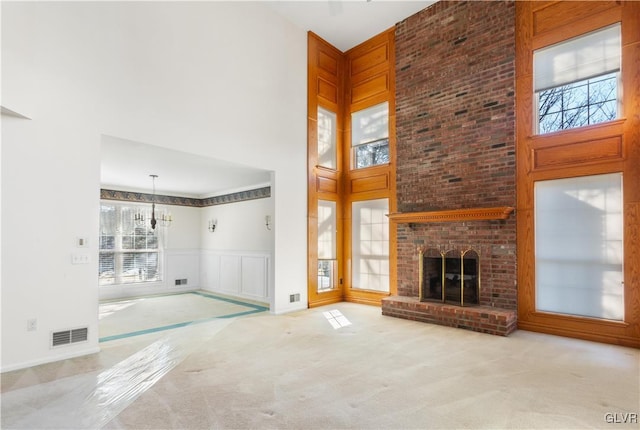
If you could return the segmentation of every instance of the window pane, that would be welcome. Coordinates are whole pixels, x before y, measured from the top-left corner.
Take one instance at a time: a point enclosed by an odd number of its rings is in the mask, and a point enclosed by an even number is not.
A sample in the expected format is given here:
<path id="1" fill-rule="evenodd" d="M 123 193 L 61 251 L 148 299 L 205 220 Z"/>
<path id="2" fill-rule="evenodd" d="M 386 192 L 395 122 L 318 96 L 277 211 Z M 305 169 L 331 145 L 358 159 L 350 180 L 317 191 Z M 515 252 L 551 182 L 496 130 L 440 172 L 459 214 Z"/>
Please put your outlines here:
<path id="1" fill-rule="evenodd" d="M 388 139 L 383 140 L 357 146 L 354 150 L 355 156 L 355 168 L 361 168 L 389 163 L 389 148 Z"/>
<path id="2" fill-rule="evenodd" d="M 336 259 L 336 245 L 337 223 L 336 202 L 323 200 L 318 200 L 318 259 Z"/>
<path id="3" fill-rule="evenodd" d="M 130 235 L 126 235 L 128 236 L 122 236 L 122 243 L 121 245 L 122 249 L 132 249 L 134 248 L 133 244 L 134 236 Z"/>
<path id="4" fill-rule="evenodd" d="M 113 284 L 115 281 L 115 255 L 113 252 L 109 252 L 105 253 L 101 252 L 99 255 L 99 285 L 104 285 Z"/>
<path id="5" fill-rule="evenodd" d="M 123 265 L 123 270 L 121 274 L 121 282 L 124 283 L 141 282 L 158 280 L 157 276 L 158 258 L 157 253 L 123 253 L 122 255 Z"/>
<path id="6" fill-rule="evenodd" d="M 388 199 L 379 199 L 357 202 L 353 202 L 352 207 L 352 288 L 388 292 L 389 288 L 389 237 L 388 210 Z"/>
<path id="7" fill-rule="evenodd" d="M 325 291 L 335 288 L 335 278 L 337 274 L 337 205 L 335 201 L 318 200 L 318 291 Z"/>
<path id="8" fill-rule="evenodd" d="M 337 268 L 337 260 L 318 260 L 318 286 L 317 288 L 318 292 L 327 291 L 336 288 Z"/>
<path id="9" fill-rule="evenodd" d="M 538 103 L 538 133 L 542 134 L 594 124 L 617 119 L 617 94 L 618 74 L 608 74 L 579 82 L 553 88 L 537 93 Z"/>
<path id="10" fill-rule="evenodd" d="M 99 285 L 123 284 L 127 283 L 161 281 L 161 266 L 159 233 L 161 235 L 161 229 L 151 229 L 150 224 L 138 225 L 133 221 L 133 215 L 139 211 L 139 206 L 126 204 L 101 204 L 100 230 Z"/>
<path id="11" fill-rule="evenodd" d="M 535 182 L 535 230 L 536 308 L 542 311 L 623 321 L 624 314 L 623 285 L 623 267 L 622 174 L 612 174 Z"/>
<path id="12" fill-rule="evenodd" d="M 599 30 L 552 45 L 535 51 L 533 56 L 534 64 L 534 91 L 538 92 L 575 82 L 583 81 L 589 78 L 620 71 L 621 43 L 621 33 L 620 24 L 616 24 Z"/>
<path id="13" fill-rule="evenodd" d="M 113 205 L 101 204 L 100 219 L 99 246 L 99 250 L 111 250 L 115 249 L 115 242 L 116 238 L 115 235 L 118 225 L 117 208 Z"/>
<path id="14" fill-rule="evenodd" d="M 562 129 L 562 115 L 560 111 L 556 113 L 551 113 L 544 116 L 540 118 L 539 129 L 540 134 L 548 133 Z"/>
<path id="15" fill-rule="evenodd" d="M 100 237 L 100 242 L 99 247 L 101 250 L 105 250 L 114 249 L 115 245 L 115 237 L 112 235 L 101 234 Z"/>
<path id="16" fill-rule="evenodd" d="M 332 169 L 337 169 L 336 152 L 336 136 L 337 122 L 335 113 L 319 107 L 317 116 L 318 118 L 318 165 Z"/>
<path id="17" fill-rule="evenodd" d="M 383 139 L 388 139 L 389 135 L 388 124 L 389 115 L 388 108 L 388 102 L 384 103 L 353 113 L 351 122 L 352 132 L 352 141 L 351 145 L 354 147 L 366 143 Z"/>

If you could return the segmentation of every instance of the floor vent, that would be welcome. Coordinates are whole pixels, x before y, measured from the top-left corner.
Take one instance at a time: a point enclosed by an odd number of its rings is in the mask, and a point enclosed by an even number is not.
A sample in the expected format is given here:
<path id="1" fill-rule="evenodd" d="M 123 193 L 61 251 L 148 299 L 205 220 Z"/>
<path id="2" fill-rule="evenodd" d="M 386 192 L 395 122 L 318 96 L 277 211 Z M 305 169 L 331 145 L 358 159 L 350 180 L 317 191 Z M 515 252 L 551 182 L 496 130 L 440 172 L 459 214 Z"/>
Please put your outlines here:
<path id="1" fill-rule="evenodd" d="M 74 343 L 83 342 L 88 340 L 88 328 L 78 328 L 76 329 L 66 330 L 52 333 L 52 347 L 55 347 Z"/>

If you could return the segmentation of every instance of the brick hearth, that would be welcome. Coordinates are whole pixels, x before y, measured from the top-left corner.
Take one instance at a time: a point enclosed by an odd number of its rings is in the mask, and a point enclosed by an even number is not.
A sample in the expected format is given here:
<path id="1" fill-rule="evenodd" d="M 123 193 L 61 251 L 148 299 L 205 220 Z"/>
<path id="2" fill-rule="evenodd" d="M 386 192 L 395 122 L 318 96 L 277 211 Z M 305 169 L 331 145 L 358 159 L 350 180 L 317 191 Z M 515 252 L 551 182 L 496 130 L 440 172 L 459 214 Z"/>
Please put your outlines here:
<path id="1" fill-rule="evenodd" d="M 471 330 L 496 335 L 507 336 L 517 328 L 517 316 L 515 310 L 506 310 L 483 306 L 464 307 L 435 302 L 420 302 L 417 297 L 410 297 L 393 296 L 382 299 L 382 314 L 389 316 Z"/>

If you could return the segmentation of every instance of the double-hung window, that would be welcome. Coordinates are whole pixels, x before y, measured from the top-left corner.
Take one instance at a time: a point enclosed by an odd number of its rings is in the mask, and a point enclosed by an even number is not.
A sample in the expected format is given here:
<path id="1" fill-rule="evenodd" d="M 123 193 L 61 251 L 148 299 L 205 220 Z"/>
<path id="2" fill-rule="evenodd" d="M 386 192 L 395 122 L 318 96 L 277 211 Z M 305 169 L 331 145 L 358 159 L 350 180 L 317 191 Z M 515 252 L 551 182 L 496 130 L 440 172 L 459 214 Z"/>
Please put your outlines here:
<path id="1" fill-rule="evenodd" d="M 352 129 L 353 167 L 357 169 L 389 163 L 389 111 L 388 102 L 385 102 L 353 113 L 351 123 Z"/>
<path id="2" fill-rule="evenodd" d="M 537 134 L 542 134 L 614 120 L 619 117 L 620 105 L 621 33 L 619 23 L 536 51 L 533 56 L 534 62 L 534 88 L 537 104 Z"/>
<path id="3" fill-rule="evenodd" d="M 337 170 L 337 116 L 335 113 L 321 107 L 319 107 L 317 112 L 318 124 L 318 165 L 330 169 Z"/>
<path id="4" fill-rule="evenodd" d="M 139 224 L 134 220 L 134 216 L 140 208 L 131 204 L 109 203 L 102 203 L 100 215 L 99 252 L 99 286 L 162 281 L 162 254 L 161 239 L 162 229 L 152 229 L 149 222 Z"/>

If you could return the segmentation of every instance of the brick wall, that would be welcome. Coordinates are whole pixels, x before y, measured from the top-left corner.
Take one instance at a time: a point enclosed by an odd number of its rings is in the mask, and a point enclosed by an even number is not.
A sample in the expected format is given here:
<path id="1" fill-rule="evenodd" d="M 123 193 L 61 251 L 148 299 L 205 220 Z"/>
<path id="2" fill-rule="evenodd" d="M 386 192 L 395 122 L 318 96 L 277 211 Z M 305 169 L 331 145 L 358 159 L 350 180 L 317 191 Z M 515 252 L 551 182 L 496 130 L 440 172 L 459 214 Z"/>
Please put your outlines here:
<path id="1" fill-rule="evenodd" d="M 396 25 L 396 119 L 397 145 L 397 200 L 399 212 L 425 211 L 500 206 L 516 206 L 515 183 L 515 8 L 514 2 L 455 2 L 441 1 Z M 455 249 L 473 247 L 481 253 L 481 304 L 507 309 L 516 309 L 516 233 L 515 214 L 505 221 L 473 221 L 408 225 L 398 224 L 398 296 L 418 296 L 418 268 L 416 246 Z"/>

